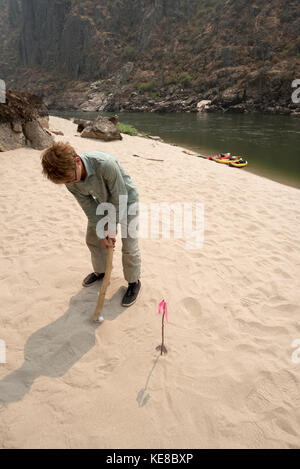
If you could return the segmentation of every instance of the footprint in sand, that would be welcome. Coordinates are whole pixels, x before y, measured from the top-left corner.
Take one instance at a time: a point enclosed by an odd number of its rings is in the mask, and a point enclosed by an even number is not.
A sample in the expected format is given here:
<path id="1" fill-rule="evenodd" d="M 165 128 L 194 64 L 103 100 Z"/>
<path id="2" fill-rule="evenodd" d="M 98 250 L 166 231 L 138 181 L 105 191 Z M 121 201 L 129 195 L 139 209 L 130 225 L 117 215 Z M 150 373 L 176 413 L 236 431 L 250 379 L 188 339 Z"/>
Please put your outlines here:
<path id="1" fill-rule="evenodd" d="M 298 405 L 300 402 L 300 384 L 293 375 L 293 374 L 287 371 L 282 371 L 272 374 L 269 372 L 265 373 L 265 377 L 258 380 L 249 393 L 246 399 L 246 405 L 249 410 L 256 413 L 269 412 L 278 409 L 284 409 L 290 407 L 295 407 L 298 400 Z"/>
<path id="2" fill-rule="evenodd" d="M 184 321 L 187 321 L 187 324 L 193 323 L 197 324 L 198 327 L 199 325 L 199 319 L 201 318 L 202 314 L 202 308 L 200 303 L 196 298 L 190 297 L 186 297 L 180 302 L 181 308 L 180 308 L 182 313 L 184 317 Z"/>
<path id="3" fill-rule="evenodd" d="M 280 326 L 273 326 L 260 323 L 262 322 L 252 321 L 246 321 L 242 318 L 237 318 L 237 324 L 240 329 L 243 333 L 247 333 L 252 335 L 254 337 L 263 337 L 267 335 L 274 334 L 281 335 L 279 334 L 288 335 L 288 331 L 286 327 Z"/>

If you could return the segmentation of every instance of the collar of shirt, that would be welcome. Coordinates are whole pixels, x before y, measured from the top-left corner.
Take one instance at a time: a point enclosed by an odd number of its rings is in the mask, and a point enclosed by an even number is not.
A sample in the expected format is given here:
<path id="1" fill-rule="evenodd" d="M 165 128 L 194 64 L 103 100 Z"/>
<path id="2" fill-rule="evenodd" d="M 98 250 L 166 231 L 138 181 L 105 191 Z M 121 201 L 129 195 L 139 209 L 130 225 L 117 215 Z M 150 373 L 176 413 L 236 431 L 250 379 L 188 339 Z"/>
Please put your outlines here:
<path id="1" fill-rule="evenodd" d="M 81 154 L 83 155 L 79 155 L 84 164 L 86 170 L 87 176 L 85 180 L 83 181 L 80 182 L 85 182 L 86 179 L 90 177 L 91 175 L 95 174 L 94 168 L 92 166 L 89 160 L 85 155 L 86 154 Z"/>

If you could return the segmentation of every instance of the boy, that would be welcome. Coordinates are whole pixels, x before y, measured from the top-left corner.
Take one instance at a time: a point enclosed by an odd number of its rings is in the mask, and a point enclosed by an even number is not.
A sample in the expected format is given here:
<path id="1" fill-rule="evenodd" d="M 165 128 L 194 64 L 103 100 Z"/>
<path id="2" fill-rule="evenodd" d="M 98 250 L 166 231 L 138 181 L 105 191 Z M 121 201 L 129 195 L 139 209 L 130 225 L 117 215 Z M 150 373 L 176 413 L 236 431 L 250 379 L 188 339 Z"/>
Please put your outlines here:
<path id="1" fill-rule="evenodd" d="M 106 256 L 106 249 L 110 246 L 115 246 L 117 230 L 104 236 L 100 239 L 96 231 L 97 224 L 101 218 L 96 212 L 99 205 L 104 202 L 110 202 L 116 209 L 116 223 L 120 222 L 122 226 L 122 260 L 124 276 L 128 283 L 128 287 L 122 301 L 122 306 L 127 307 L 133 304 L 136 300 L 141 288 L 140 276 L 141 272 L 141 259 L 137 236 L 130 236 L 127 225 L 136 217 L 128 214 L 130 206 L 134 204 L 138 207 L 138 191 L 135 184 L 114 157 L 104 152 L 98 151 L 93 151 L 79 155 L 69 143 L 56 142 L 42 153 L 41 160 L 44 175 L 51 181 L 57 184 L 65 184 L 67 189 L 73 194 L 88 218 L 88 224 L 86 236 L 86 242 L 91 254 L 92 263 L 94 271 L 83 280 L 83 286 L 88 287 L 98 280 L 103 278 L 105 274 Z M 127 200 L 127 220 L 124 226 L 124 218 L 119 219 L 119 212 L 120 196 L 123 196 L 123 200 Z M 125 237 L 123 235 L 125 227 Z"/>

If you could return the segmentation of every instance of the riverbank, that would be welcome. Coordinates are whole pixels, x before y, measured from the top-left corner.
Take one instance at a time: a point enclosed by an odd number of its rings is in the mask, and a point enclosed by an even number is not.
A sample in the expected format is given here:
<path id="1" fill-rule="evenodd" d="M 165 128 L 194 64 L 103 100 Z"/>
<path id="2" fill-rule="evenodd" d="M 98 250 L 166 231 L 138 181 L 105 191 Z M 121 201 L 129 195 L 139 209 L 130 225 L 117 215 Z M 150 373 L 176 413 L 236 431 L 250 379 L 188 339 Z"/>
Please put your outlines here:
<path id="1" fill-rule="evenodd" d="M 3 270 L 0 289 L 2 304 L 0 339 L 6 342 L 8 363 L 0 365 L 0 443 L 2 448 L 281 448 L 299 448 L 300 418 L 299 409 L 300 365 L 292 361 L 292 341 L 300 338 L 299 317 L 300 291 L 300 257 L 298 243 L 300 216 L 300 191 L 252 174 L 184 155 L 183 148 L 143 138 L 124 135 L 123 141 L 105 142 L 80 138 L 73 122 L 50 116 L 50 128 L 64 132 L 56 140 L 69 141 L 79 153 L 98 149 L 115 155 L 136 183 L 143 203 L 197 202 L 204 204 L 205 214 L 204 244 L 201 249 L 187 250 L 183 239 L 141 239 L 143 291 L 137 303 L 125 310 L 119 305 L 125 286 L 121 262 L 121 241 L 118 237 L 112 276 L 103 313 L 106 321 L 100 326 L 93 326 L 91 319 L 100 285 L 85 289 L 81 287 L 82 278 L 91 270 L 89 254 L 85 244 L 86 217 L 67 190 L 42 179 L 39 152 L 28 148 L 1 153 L 5 169 L 1 174 L 1 259 Z M 168 355 L 160 357 L 155 349 L 161 338 L 161 320 L 156 311 L 162 298 L 167 299 L 169 318 L 165 333 Z"/>
<path id="2" fill-rule="evenodd" d="M 299 152 L 300 142 L 299 121 L 289 116 L 244 115 L 216 113 L 210 114 L 198 114 L 176 113 L 170 114 L 138 113 L 129 113 L 121 112 L 119 116 L 120 122 L 131 125 L 147 134 L 160 136 L 165 142 L 187 148 L 196 153 L 211 155 L 230 152 L 234 155 L 240 155 L 249 162 L 246 171 L 253 173 L 296 188 L 300 189 L 300 165 Z M 59 117 L 73 117 L 92 120 L 99 116 L 99 113 L 72 111 L 51 111 L 52 115 Z M 103 115 L 112 116 L 113 114 L 106 113 Z"/>

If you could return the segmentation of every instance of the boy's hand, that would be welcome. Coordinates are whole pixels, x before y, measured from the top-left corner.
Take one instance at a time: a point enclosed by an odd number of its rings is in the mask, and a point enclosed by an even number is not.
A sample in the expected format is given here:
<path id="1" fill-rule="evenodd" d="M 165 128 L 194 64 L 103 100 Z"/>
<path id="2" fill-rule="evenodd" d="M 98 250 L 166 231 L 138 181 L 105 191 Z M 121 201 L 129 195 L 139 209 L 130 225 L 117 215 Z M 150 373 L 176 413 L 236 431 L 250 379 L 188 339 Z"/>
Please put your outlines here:
<path id="1" fill-rule="evenodd" d="M 101 242 L 104 246 L 106 248 L 113 247 L 114 249 L 116 242 L 116 236 L 112 236 L 108 237 L 108 235 L 106 238 L 101 240 Z"/>

